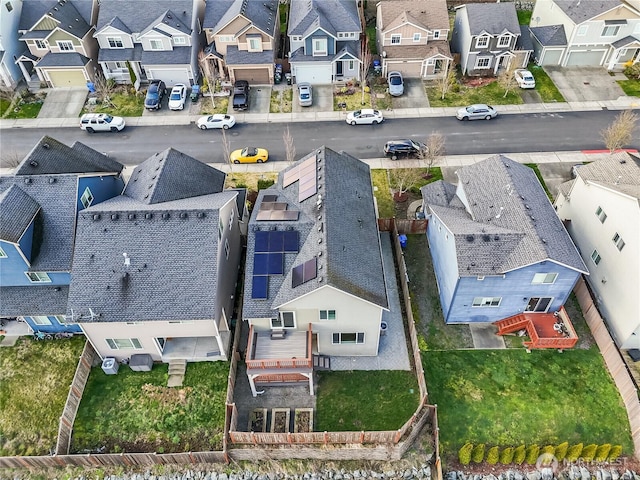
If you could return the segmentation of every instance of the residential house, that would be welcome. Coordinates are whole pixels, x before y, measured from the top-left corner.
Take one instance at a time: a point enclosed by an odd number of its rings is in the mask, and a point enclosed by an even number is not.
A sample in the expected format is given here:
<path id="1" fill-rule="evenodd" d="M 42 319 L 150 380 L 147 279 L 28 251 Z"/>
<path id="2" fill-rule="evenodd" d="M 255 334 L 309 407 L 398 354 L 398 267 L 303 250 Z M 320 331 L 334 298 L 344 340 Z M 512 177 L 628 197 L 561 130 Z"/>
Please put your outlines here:
<path id="1" fill-rule="evenodd" d="M 280 173 L 277 182 L 273 187 L 259 192 L 249 225 L 243 308 L 243 318 L 249 325 L 249 338 L 245 353 L 248 377 L 255 397 L 257 385 L 267 385 L 273 382 L 307 382 L 313 395 L 313 353 L 322 356 L 377 356 L 379 347 L 382 317 L 388 306 L 379 236 L 369 166 L 355 158 L 321 147 Z"/>
<path id="2" fill-rule="evenodd" d="M 640 62 L 640 0 L 608 0 L 590 1 L 570 0 L 539 0 L 535 4 L 530 23 L 535 58 L 538 65 L 581 66 L 602 66 L 609 70 L 622 70 L 625 65 Z"/>
<path id="3" fill-rule="evenodd" d="M 225 174 L 191 157 L 170 148 L 149 158 L 135 168 L 121 195 L 79 213 L 67 317 L 78 323 L 101 358 L 112 357 L 122 362 L 135 354 L 149 355 L 154 362 L 229 360 L 232 320 L 234 316 L 234 297 L 242 249 L 239 225 L 238 190 L 224 190 Z"/>
<path id="4" fill-rule="evenodd" d="M 513 61 L 517 67 L 527 67 L 531 51 L 529 37 L 523 38 L 514 3 L 510 2 L 482 4 L 467 4 L 456 8 L 456 14 L 451 44 L 452 50 L 460 55 L 460 64 L 463 74 L 473 76 L 491 76 L 499 74 L 502 70 L 511 68 Z"/>
<path id="5" fill-rule="evenodd" d="M 450 27 L 446 0 L 383 0 L 378 3 L 376 20 L 377 50 L 381 53 L 382 63 L 382 72 L 385 77 L 391 71 L 400 71 L 404 77 L 432 78 L 436 76 L 446 74 L 453 59 L 450 52 L 448 38 Z"/>
<path id="6" fill-rule="evenodd" d="M 640 157 L 626 153 L 617 153 L 602 159 L 582 166 L 576 170 L 576 178 L 561 185 L 555 205 L 559 217 L 565 224 L 589 270 L 588 281 L 600 312 L 607 324 L 618 346 L 625 349 L 640 349 L 640 248 Z"/>
<path id="7" fill-rule="evenodd" d="M 68 289 L 70 282 L 77 214 L 81 210 L 120 194 L 125 185 L 121 175 L 123 165 L 78 142 L 69 147 L 52 138 L 44 136 L 18 166 L 13 174 L 0 176 L 0 317 L 22 317 L 33 331 L 52 333 L 62 331 L 80 332 L 79 327 L 66 318 Z"/>
<path id="8" fill-rule="evenodd" d="M 429 221 L 427 235 L 434 267 L 444 319 L 447 324 L 462 323 L 493 322 L 524 312 L 541 313 L 558 311 L 565 303 L 580 275 L 588 272 L 577 250 L 556 214 L 533 170 L 499 154 L 478 163 L 457 169 L 458 186 L 440 180 L 422 187 L 423 209 Z"/>
<path id="9" fill-rule="evenodd" d="M 204 0 L 138 0 L 134 2 L 127 0 L 101 0 L 95 36 L 100 46 L 98 61 L 106 79 L 113 79 L 117 82 L 137 85 L 155 79 L 163 80 L 168 87 L 180 83 L 188 86 L 196 83 L 199 76 L 198 55 L 200 48 L 201 23 L 204 12 Z"/>
<path id="10" fill-rule="evenodd" d="M 213 62 L 221 76 L 228 77 L 233 83 L 237 80 L 245 80 L 252 84 L 272 84 L 274 80 L 275 56 L 277 51 L 280 31 L 278 8 L 279 2 L 275 0 L 257 1 L 235 0 L 207 1 L 203 23 L 207 46 L 205 50 L 206 58 Z"/>
<path id="11" fill-rule="evenodd" d="M 360 80 L 362 44 L 360 40 L 362 29 L 357 0 L 291 0 L 288 24 L 288 34 L 290 45 L 289 60 L 292 74 L 296 83 L 307 82 L 313 84 L 329 84 L 336 81 L 353 79 Z"/>
<path id="12" fill-rule="evenodd" d="M 0 89 L 14 89 L 22 77 L 22 73 L 15 61 L 24 48 L 19 40 L 17 31 L 22 9 L 23 0 L 9 0 L 4 2 L 0 12 Z"/>
<path id="13" fill-rule="evenodd" d="M 19 39 L 26 43 L 26 48 L 15 60 L 29 86 L 37 87 L 44 82 L 49 87 L 75 87 L 86 86 L 86 82 L 95 80 L 96 62 L 98 46 L 93 36 L 98 6 L 97 0 L 32 0 L 23 2 L 18 29 Z"/>

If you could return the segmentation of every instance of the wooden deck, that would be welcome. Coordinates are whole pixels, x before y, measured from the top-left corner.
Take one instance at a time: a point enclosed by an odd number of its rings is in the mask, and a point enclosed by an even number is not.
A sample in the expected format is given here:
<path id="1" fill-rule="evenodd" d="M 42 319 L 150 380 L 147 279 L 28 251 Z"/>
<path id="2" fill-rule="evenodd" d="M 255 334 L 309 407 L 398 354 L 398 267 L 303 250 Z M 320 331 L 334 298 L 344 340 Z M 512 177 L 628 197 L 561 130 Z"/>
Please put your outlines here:
<path id="1" fill-rule="evenodd" d="M 271 338 L 271 331 L 255 331 L 253 325 L 250 328 L 246 353 L 246 359 L 247 371 L 262 370 L 280 371 L 285 370 L 292 372 L 299 370 L 308 371 L 313 368 L 312 361 L 312 336 L 311 327 L 306 331 L 287 330 L 284 338 Z"/>
<path id="2" fill-rule="evenodd" d="M 523 344 L 528 348 L 543 348 L 566 349 L 572 348 L 578 342 L 578 337 L 568 316 L 563 306 L 557 313 L 539 313 L 525 312 L 493 323 L 498 327 L 498 334 L 502 335 L 516 332 L 521 330 L 525 330 L 530 339 Z"/>

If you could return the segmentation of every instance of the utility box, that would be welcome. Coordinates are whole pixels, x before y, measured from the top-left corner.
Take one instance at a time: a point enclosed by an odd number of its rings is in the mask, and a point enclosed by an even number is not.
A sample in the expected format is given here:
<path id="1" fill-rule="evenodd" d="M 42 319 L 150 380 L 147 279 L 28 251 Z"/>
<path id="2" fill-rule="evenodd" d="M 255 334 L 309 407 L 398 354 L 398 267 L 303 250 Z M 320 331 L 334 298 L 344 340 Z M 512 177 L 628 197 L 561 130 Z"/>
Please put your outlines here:
<path id="1" fill-rule="evenodd" d="M 114 375 L 118 373 L 119 365 L 115 358 L 111 357 L 105 357 L 102 363 L 102 369 L 106 375 Z"/>
<path id="2" fill-rule="evenodd" d="M 153 364 L 153 360 L 150 354 L 135 354 L 132 355 L 129 363 L 129 367 L 134 371 L 151 371 Z"/>

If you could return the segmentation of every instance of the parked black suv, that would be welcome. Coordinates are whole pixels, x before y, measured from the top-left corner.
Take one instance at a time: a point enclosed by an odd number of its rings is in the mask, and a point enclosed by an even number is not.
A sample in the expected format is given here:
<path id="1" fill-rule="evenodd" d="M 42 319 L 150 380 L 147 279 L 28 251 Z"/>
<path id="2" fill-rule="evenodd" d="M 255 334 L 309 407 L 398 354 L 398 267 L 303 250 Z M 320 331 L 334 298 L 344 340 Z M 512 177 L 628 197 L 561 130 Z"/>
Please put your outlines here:
<path id="1" fill-rule="evenodd" d="M 166 92 L 166 86 L 164 82 L 160 80 L 152 80 L 150 85 L 149 85 L 145 99 L 145 108 L 152 110 L 159 110 L 162 105 L 162 99 Z"/>
<path id="2" fill-rule="evenodd" d="M 232 104 L 234 110 L 247 110 L 249 106 L 249 91 L 250 89 L 248 81 L 244 80 L 239 80 L 234 83 Z"/>
<path id="3" fill-rule="evenodd" d="M 426 144 L 408 139 L 404 139 L 402 140 L 393 140 L 386 143 L 384 147 L 385 156 L 391 157 L 392 160 L 396 160 L 400 157 L 418 157 L 426 150 Z"/>

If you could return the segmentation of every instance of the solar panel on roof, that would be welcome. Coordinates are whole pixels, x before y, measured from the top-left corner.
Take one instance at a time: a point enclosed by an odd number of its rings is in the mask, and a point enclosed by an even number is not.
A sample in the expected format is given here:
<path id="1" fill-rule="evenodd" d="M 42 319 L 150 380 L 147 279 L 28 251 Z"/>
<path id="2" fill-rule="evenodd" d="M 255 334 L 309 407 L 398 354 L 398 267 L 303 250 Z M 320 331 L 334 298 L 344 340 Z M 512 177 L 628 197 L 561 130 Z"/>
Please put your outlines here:
<path id="1" fill-rule="evenodd" d="M 262 202 L 260 206 L 260 211 L 268 211 L 273 209 L 274 203 L 275 202 Z"/>
<path id="2" fill-rule="evenodd" d="M 253 275 L 268 275 L 268 259 L 269 253 L 255 253 L 254 256 Z"/>
<path id="3" fill-rule="evenodd" d="M 299 215 L 299 211 L 288 210 L 283 212 L 284 216 L 283 220 L 286 221 L 294 221 L 298 220 Z"/>
<path id="4" fill-rule="evenodd" d="M 312 279 L 316 278 L 317 274 L 317 261 L 316 256 L 310 260 L 302 264 L 295 267 L 292 272 L 292 287 L 294 288 L 302 284 L 307 282 Z"/>
<path id="5" fill-rule="evenodd" d="M 262 201 L 265 202 L 276 202 L 278 197 L 277 195 L 264 195 Z"/>
<path id="6" fill-rule="evenodd" d="M 304 265 L 299 265 L 295 267 L 294 268 L 292 272 L 292 287 L 294 288 L 302 284 L 303 282 L 303 269 Z"/>
<path id="7" fill-rule="evenodd" d="M 298 166 L 295 166 L 295 167 L 288 171 L 284 173 L 283 180 L 283 187 L 286 187 L 297 181 L 299 177 L 299 170 Z"/>
<path id="8" fill-rule="evenodd" d="M 284 231 L 271 231 L 269 238 L 269 252 L 284 252 Z"/>
<path id="9" fill-rule="evenodd" d="M 284 253 L 280 252 L 276 253 L 268 253 L 268 275 L 282 275 L 284 272 Z"/>
<path id="10" fill-rule="evenodd" d="M 270 220 L 272 211 L 268 210 L 260 210 L 257 215 L 256 218 L 257 221 L 261 221 Z"/>
<path id="11" fill-rule="evenodd" d="M 252 284 L 252 299 L 268 299 L 268 276 L 255 276 L 254 274 Z"/>
<path id="12" fill-rule="evenodd" d="M 286 210 L 288 205 L 287 203 L 281 202 L 276 202 L 272 204 L 272 209 L 275 210 Z"/>
<path id="13" fill-rule="evenodd" d="M 298 231 L 284 231 L 284 252 L 292 252 L 297 253 L 299 250 L 299 235 Z"/>
<path id="14" fill-rule="evenodd" d="M 255 234 L 255 252 L 268 252 L 269 233 L 271 232 L 263 231 L 257 231 Z"/>

